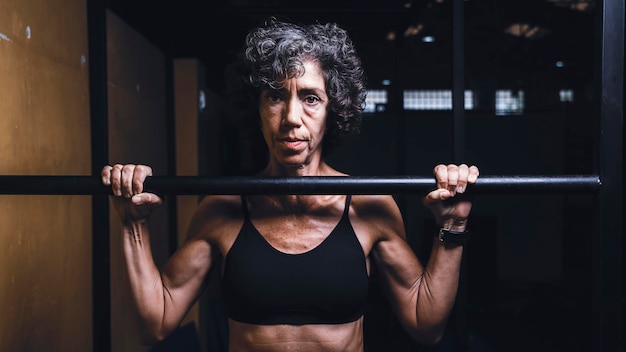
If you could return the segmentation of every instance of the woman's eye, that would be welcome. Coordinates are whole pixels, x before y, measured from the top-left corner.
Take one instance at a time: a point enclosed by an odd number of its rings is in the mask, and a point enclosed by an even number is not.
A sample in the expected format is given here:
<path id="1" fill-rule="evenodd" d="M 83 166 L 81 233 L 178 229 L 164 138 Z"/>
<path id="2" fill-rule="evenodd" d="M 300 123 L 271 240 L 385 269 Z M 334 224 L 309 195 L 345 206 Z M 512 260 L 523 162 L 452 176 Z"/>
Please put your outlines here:
<path id="1" fill-rule="evenodd" d="M 278 102 L 282 99 L 281 98 L 280 94 L 267 94 L 267 100 L 271 102 Z"/>
<path id="2" fill-rule="evenodd" d="M 314 96 L 306 96 L 304 100 L 305 100 L 305 102 L 309 104 L 313 104 L 318 102 L 321 100 L 318 97 Z"/>

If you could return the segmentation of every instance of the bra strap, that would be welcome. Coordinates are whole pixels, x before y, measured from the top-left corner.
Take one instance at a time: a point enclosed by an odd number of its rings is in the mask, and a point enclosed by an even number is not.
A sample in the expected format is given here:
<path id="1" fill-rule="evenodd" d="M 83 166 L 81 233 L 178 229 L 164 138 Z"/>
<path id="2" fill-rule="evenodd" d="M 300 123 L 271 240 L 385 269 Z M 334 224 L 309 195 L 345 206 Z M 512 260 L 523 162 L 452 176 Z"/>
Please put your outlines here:
<path id="1" fill-rule="evenodd" d="M 242 210 L 244 215 L 244 219 L 249 219 L 249 213 L 247 205 L 247 203 L 246 199 L 244 195 L 241 195 Z"/>
<path id="2" fill-rule="evenodd" d="M 343 215 L 345 217 L 347 217 L 349 213 L 349 209 L 351 200 L 351 196 L 349 193 L 346 197 L 346 198 Z"/>

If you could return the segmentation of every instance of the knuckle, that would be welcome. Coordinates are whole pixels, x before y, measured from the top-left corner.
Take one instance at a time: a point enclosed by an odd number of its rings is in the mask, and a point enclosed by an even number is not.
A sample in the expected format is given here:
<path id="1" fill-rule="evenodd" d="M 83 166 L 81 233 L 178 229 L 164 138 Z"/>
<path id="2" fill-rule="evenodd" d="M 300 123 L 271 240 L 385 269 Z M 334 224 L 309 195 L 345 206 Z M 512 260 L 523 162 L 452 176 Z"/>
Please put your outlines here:
<path id="1" fill-rule="evenodd" d="M 140 180 L 135 180 L 132 182 L 133 188 L 134 189 L 138 190 L 142 189 L 143 185 L 143 182 Z"/>
<path id="2" fill-rule="evenodd" d="M 139 165 L 135 168 L 143 173 L 147 175 L 151 174 L 152 172 L 152 168 L 146 165 Z"/>

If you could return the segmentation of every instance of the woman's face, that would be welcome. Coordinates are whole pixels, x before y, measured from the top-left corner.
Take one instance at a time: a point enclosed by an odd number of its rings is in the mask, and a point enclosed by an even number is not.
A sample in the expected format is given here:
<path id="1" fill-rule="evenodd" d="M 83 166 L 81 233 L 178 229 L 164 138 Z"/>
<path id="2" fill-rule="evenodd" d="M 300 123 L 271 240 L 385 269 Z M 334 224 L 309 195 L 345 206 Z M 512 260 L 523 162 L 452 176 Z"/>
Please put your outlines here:
<path id="1" fill-rule="evenodd" d="M 304 63 L 305 73 L 300 77 L 287 80 L 283 88 L 276 90 L 263 90 L 260 95 L 260 101 L 259 108 L 262 132 L 270 153 L 270 163 L 277 163 L 285 167 L 302 169 L 310 165 L 316 166 L 321 159 L 322 149 L 322 140 L 325 134 L 327 111 L 329 100 L 325 87 L 325 83 L 320 66 L 317 62 L 308 61 Z"/>

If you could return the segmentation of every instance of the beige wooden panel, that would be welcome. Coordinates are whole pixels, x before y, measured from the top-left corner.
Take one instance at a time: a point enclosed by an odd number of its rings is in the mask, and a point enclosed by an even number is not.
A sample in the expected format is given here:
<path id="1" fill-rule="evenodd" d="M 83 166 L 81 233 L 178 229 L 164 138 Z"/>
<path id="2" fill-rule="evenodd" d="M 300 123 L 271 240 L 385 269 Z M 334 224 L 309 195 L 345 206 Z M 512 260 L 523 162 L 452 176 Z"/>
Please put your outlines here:
<path id="1" fill-rule="evenodd" d="M 66 174 L 87 175 L 91 172 L 87 25 L 85 0 L 1 0 L 0 5 L 0 174 Z M 0 196 L 0 332 L 0 351 L 92 351 L 91 276 L 91 201 L 89 196 Z"/>
<path id="2" fill-rule="evenodd" d="M 174 87 L 176 142 L 176 174 L 182 176 L 193 176 L 198 175 L 198 76 L 199 62 L 194 59 L 179 59 L 174 61 Z M 177 196 L 178 224 L 178 233 L 179 245 L 184 242 L 188 225 L 198 203 L 198 196 Z"/>
<path id="3" fill-rule="evenodd" d="M 109 158 L 111 163 L 126 163 L 147 164 L 153 167 L 155 175 L 166 175 L 168 165 L 165 94 L 165 58 L 161 51 L 114 13 L 109 11 L 107 15 L 107 36 L 109 139 Z M 118 220 L 111 208 L 111 250 L 112 350 L 117 352 L 130 351 L 135 352 L 148 349 L 139 345 L 134 316 L 130 308 L 128 295 L 124 283 L 121 249 L 121 231 Z M 169 254 L 167 203 L 157 210 L 151 219 L 152 233 L 151 242 L 157 265 L 163 265 Z"/>

